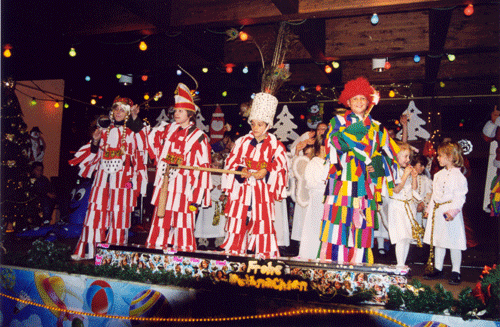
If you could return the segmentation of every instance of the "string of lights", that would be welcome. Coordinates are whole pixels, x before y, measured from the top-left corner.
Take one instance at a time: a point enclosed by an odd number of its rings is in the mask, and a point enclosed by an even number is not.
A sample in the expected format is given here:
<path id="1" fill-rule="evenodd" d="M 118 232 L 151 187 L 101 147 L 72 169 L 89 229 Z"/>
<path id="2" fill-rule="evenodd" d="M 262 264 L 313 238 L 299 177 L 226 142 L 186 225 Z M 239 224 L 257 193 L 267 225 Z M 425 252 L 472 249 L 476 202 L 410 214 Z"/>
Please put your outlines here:
<path id="1" fill-rule="evenodd" d="M 410 327 L 410 326 L 389 316 L 386 314 L 373 309 L 346 309 L 304 308 L 282 312 L 233 317 L 207 318 L 161 318 L 131 317 L 91 313 L 76 311 L 53 306 L 49 306 L 11 296 L 0 292 L 0 296 L 22 303 L 26 305 L 30 305 L 54 311 L 63 312 L 71 314 L 120 320 L 134 320 L 146 322 L 160 322 L 183 323 L 216 322 L 241 321 L 248 320 L 257 320 L 290 317 L 308 315 L 327 315 L 331 314 L 352 315 L 357 314 L 378 316 L 404 327 Z"/>

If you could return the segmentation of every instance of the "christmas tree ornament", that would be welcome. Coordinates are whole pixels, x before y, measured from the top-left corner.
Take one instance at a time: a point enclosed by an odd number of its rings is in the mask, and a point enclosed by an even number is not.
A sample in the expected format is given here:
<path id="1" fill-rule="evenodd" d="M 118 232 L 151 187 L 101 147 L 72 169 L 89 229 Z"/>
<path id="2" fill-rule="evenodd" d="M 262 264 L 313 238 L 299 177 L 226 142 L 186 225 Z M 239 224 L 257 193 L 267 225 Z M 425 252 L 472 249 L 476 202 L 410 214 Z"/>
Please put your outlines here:
<path id="1" fill-rule="evenodd" d="M 212 117 L 210 125 L 210 144 L 213 144 L 223 139 L 225 130 L 224 127 L 225 120 L 224 119 L 224 114 L 221 109 L 221 107 L 217 104 L 216 108 L 213 114 L 212 113 Z"/>

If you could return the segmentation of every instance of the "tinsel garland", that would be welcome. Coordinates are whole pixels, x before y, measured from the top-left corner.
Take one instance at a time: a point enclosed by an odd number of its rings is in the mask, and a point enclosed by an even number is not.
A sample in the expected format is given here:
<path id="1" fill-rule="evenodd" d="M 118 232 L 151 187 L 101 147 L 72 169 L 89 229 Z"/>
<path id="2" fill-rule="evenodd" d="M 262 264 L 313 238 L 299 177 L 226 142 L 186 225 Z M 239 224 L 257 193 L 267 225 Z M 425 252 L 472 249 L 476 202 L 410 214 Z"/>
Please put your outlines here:
<path id="1" fill-rule="evenodd" d="M 484 279 L 477 284 L 483 288 L 492 290 L 491 297 L 486 298 L 483 304 L 477 292 L 478 285 L 474 291 L 469 287 L 464 288 L 459 294 L 458 299 L 454 299 L 452 293 L 445 290 L 443 286 L 438 282 L 433 288 L 427 285 L 423 285 L 419 280 L 413 279 L 404 290 L 396 286 L 392 285 L 389 287 L 388 300 L 385 307 L 392 310 L 401 310 L 415 312 L 461 316 L 464 320 L 473 319 L 491 319 L 498 320 L 500 317 L 498 304 L 500 295 L 499 290 L 500 274 L 496 271 L 485 281 Z M 495 287 L 487 286 L 495 284 Z"/>
<path id="2" fill-rule="evenodd" d="M 401 310 L 413 312 L 461 316 L 464 320 L 473 319 L 491 319 L 498 320 L 500 316 L 500 272 L 494 264 L 493 268 L 486 266 L 474 291 L 469 287 L 464 288 L 460 293 L 457 299 L 439 283 L 432 288 L 415 279 L 410 282 L 405 289 L 393 285 L 389 287 L 388 298 L 386 308 L 392 310 Z M 139 270 L 135 267 L 101 266 L 70 262 L 71 250 L 69 246 L 58 242 L 50 242 L 40 239 L 33 242 L 32 247 L 28 252 L 10 253 L 9 256 L 4 256 L 3 264 L 79 274 L 159 285 L 170 285 L 208 290 L 212 289 L 220 291 L 221 288 L 232 292 L 236 291 L 234 286 L 224 283 L 215 283 L 209 278 L 196 279 L 186 276 L 176 276 L 174 272 L 169 271 L 155 272 L 145 269 Z M 320 299 L 326 302 L 335 302 L 355 304 L 370 300 L 373 295 L 369 292 L 361 292 L 352 297 L 332 296 L 320 296 Z M 272 294 L 266 290 L 257 290 L 251 290 L 258 293 Z M 286 294 L 279 291 L 277 295 L 283 298 Z M 251 291 L 246 287 L 245 292 Z M 306 294 L 301 295 L 307 299 Z M 292 291 L 288 296 L 293 296 Z"/>

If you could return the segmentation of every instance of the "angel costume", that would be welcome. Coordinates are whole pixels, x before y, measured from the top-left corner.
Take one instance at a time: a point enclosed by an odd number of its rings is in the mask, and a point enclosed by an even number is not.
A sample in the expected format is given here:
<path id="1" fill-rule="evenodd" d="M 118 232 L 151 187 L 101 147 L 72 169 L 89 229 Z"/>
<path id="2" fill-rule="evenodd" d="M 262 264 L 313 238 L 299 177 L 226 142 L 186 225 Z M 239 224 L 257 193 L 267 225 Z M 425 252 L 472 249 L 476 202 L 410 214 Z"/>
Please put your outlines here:
<path id="1" fill-rule="evenodd" d="M 402 190 L 398 193 L 394 193 L 389 199 L 388 216 L 388 229 L 391 243 L 395 244 L 402 240 L 406 240 L 410 242 L 414 239 L 412 235 L 413 226 L 416 224 L 416 201 L 414 200 L 420 201 L 421 199 L 417 191 L 412 189 L 412 176 L 408 176 Z M 398 168 L 396 173 L 395 180 L 396 185 L 402 182 L 401 178 L 404 172 L 402 168 Z"/>
<path id="2" fill-rule="evenodd" d="M 466 239 L 462 208 L 464 204 L 468 190 L 467 181 L 459 168 L 454 167 L 450 169 L 444 168 L 434 175 L 432 198 L 426 210 L 428 215 L 428 219 L 424 237 L 424 242 L 440 248 L 451 249 L 466 250 Z M 452 221 L 446 221 L 444 217 L 445 212 L 454 217 Z"/>
<path id="3" fill-rule="evenodd" d="M 324 208 L 323 201 L 325 188 L 329 167 L 325 160 L 319 157 L 315 157 L 306 165 L 304 176 L 309 194 L 309 202 L 306 208 L 302 229 L 302 233 L 300 241 L 299 256 L 302 259 L 315 259 L 319 257 L 319 250 L 321 245 L 320 238 L 322 216 L 324 212 Z"/>
<path id="4" fill-rule="evenodd" d="M 219 201 L 222 194 L 221 183 L 221 175 L 215 174 L 211 174 L 213 188 L 210 193 L 212 202 L 212 206 L 205 208 L 200 208 L 196 223 L 194 234 L 195 238 L 215 238 L 224 237 L 225 234 L 224 229 L 226 219 L 223 212 L 224 211 L 225 201 Z"/>

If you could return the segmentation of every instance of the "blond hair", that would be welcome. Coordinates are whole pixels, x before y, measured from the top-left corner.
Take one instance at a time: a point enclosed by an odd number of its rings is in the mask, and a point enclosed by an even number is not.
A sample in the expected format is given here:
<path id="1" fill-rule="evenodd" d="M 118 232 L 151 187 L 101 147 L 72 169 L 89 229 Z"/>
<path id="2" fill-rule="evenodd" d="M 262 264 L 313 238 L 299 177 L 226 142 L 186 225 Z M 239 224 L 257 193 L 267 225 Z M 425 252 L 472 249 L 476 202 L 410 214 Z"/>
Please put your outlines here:
<path id="1" fill-rule="evenodd" d="M 444 142 L 439 145 L 437 151 L 439 155 L 441 153 L 448 157 L 451 157 L 452 160 L 451 160 L 454 166 L 460 168 L 464 166 L 464 161 L 462 152 L 462 148 L 458 143 L 454 142 Z"/>
<path id="2" fill-rule="evenodd" d="M 404 150 L 409 151 L 410 157 L 411 159 L 413 155 L 413 150 L 411 146 L 408 143 L 400 141 L 396 141 L 396 145 L 397 144 L 399 148 L 399 152 L 404 151 Z"/>

